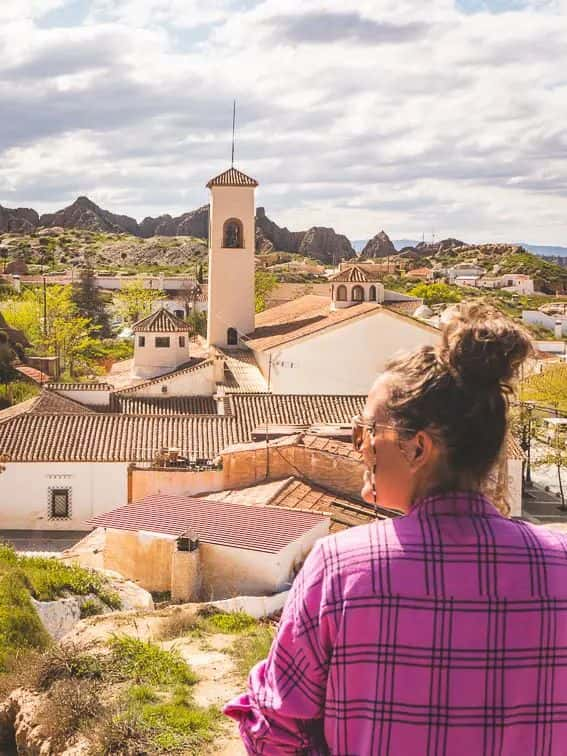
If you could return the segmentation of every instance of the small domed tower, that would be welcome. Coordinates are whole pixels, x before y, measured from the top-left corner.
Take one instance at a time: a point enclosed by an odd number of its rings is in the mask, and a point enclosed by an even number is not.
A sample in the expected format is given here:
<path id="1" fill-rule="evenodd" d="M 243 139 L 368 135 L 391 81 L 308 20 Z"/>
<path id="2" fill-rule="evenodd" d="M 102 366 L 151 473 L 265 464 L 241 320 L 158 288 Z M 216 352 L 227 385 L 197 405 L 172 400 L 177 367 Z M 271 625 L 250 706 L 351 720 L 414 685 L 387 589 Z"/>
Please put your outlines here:
<path id="1" fill-rule="evenodd" d="M 189 337 L 191 333 L 191 327 L 184 321 L 174 316 L 162 306 L 160 309 L 135 323 L 132 328 L 134 335 L 134 359 L 132 371 L 132 376 L 138 378 L 152 378 L 172 371 L 190 360 L 189 346 Z"/>
<path id="2" fill-rule="evenodd" d="M 341 270 L 330 278 L 331 286 L 331 310 L 341 309 L 365 302 L 383 303 L 384 299 L 384 287 L 380 280 L 380 275 L 376 272 L 367 270 L 361 266 L 354 264 Z"/>
<path id="3" fill-rule="evenodd" d="M 234 168 L 230 169 L 210 180 L 207 185 L 210 191 L 208 294 L 208 309 L 207 342 L 209 346 L 237 346 L 240 336 L 254 331 L 255 309 L 254 276 L 255 272 L 255 189 L 258 185 L 257 181 Z"/>

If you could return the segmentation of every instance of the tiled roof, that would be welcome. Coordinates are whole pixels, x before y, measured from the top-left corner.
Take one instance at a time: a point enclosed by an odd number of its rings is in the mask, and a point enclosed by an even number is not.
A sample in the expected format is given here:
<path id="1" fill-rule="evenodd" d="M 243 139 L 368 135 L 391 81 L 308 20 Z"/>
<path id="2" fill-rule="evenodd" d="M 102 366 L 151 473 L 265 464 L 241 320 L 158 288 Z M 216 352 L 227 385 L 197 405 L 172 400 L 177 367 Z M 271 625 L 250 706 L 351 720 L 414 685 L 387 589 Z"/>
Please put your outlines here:
<path id="1" fill-rule="evenodd" d="M 151 332 L 155 333 L 172 332 L 188 332 L 193 330 L 189 324 L 173 315 L 163 307 L 148 316 L 136 322 L 132 327 L 133 333 L 146 333 Z"/>
<path id="2" fill-rule="evenodd" d="M 179 367 L 172 371 L 140 383 L 120 389 L 117 393 L 124 394 L 133 394 L 146 387 L 152 385 L 156 385 L 163 382 L 166 382 L 177 376 L 199 370 L 208 367 L 212 364 L 212 360 L 208 359 L 199 358 L 191 360 L 184 366 Z"/>
<path id="3" fill-rule="evenodd" d="M 130 415 L 217 415 L 217 402 L 213 397 L 205 396 L 167 397 L 146 398 L 127 395 L 112 394 L 110 406 L 112 411 Z"/>
<path id="4" fill-rule="evenodd" d="M 255 428 L 267 424 L 296 425 L 304 428 L 317 423 L 330 424 L 350 424 L 353 416 L 361 412 L 367 397 L 360 395 L 296 395 L 262 394 L 233 394 L 225 400 L 231 414 L 237 421 L 240 426 L 243 440 L 249 440 Z"/>
<path id="5" fill-rule="evenodd" d="M 277 506 L 282 508 L 316 512 L 331 516 L 331 525 L 330 532 L 337 532 L 355 526 L 369 524 L 377 519 L 387 519 L 384 514 L 375 512 L 373 508 L 345 497 L 336 495 L 329 491 L 305 481 L 293 477 L 287 484 L 270 502 L 270 506 Z"/>
<path id="6" fill-rule="evenodd" d="M 11 406 L 4 409 L 0 410 L 0 423 L 10 420 L 20 415 L 29 413 L 37 401 L 39 397 L 33 397 L 29 399 Z"/>
<path id="7" fill-rule="evenodd" d="M 93 410 L 85 405 L 47 389 L 44 389 L 39 396 L 30 411 L 34 414 L 43 414 L 47 415 L 58 414 L 93 414 Z"/>
<path id="8" fill-rule="evenodd" d="M 524 461 L 526 457 L 517 440 L 511 433 L 508 433 L 506 440 L 506 455 L 507 459 L 512 459 Z"/>
<path id="9" fill-rule="evenodd" d="M 422 300 L 418 299 L 413 300 L 389 301 L 383 302 L 383 306 L 391 311 L 405 315 L 412 316 L 416 309 L 421 306 Z"/>
<path id="10" fill-rule="evenodd" d="M 129 415 L 104 413 L 43 415 L 30 413 L 24 413 L 0 422 L 0 455 L 6 455 L 10 460 L 19 462 L 64 461 L 127 462 L 152 462 L 162 448 L 178 448 L 182 457 L 214 459 L 224 447 L 241 440 L 234 419 L 223 417 L 170 416 L 162 415 Z"/>
<path id="11" fill-rule="evenodd" d="M 242 186 L 257 187 L 259 182 L 238 170 L 232 167 L 220 174 L 210 180 L 209 181 L 206 186 L 209 188 L 213 186 Z"/>
<path id="12" fill-rule="evenodd" d="M 91 522 L 94 526 L 128 530 L 161 533 L 177 537 L 188 534 L 206 543 L 269 553 L 277 553 L 316 526 L 324 522 L 326 518 L 319 514 L 308 512 L 294 512 L 284 509 L 248 506 L 196 498 L 160 494 L 147 497 L 141 500 L 93 518 Z"/>
<path id="13" fill-rule="evenodd" d="M 332 282 L 357 282 L 361 283 L 368 282 L 381 282 L 384 275 L 376 271 L 372 271 L 357 265 L 353 265 L 340 271 L 328 279 Z"/>
<path id="14" fill-rule="evenodd" d="M 242 349 L 224 350 L 218 349 L 218 352 L 225 358 L 225 379 L 223 385 L 228 393 L 262 393 L 267 392 L 268 388 L 267 383 L 256 362 L 253 352 L 247 349 Z"/>
<path id="15" fill-rule="evenodd" d="M 49 382 L 50 377 L 42 371 L 32 367 L 28 365 L 17 365 L 15 367 L 16 371 L 20 373 L 23 377 L 36 383 L 41 385 Z"/>
<path id="16" fill-rule="evenodd" d="M 6 454 L 14 461 L 127 461 L 152 462 L 162 447 L 177 447 L 183 457 L 213 459 L 226 447 L 249 441 L 253 430 L 267 422 L 286 424 L 299 424 L 303 427 L 316 423 L 349 424 L 353 415 L 359 413 L 366 398 L 362 396 L 272 395 L 254 395 L 234 394 L 225 399 L 229 412 L 225 415 L 214 416 L 151 414 L 139 415 L 99 412 L 84 414 L 59 413 L 47 415 L 25 412 L 8 416 L 0 424 L 0 454 Z"/>
<path id="17" fill-rule="evenodd" d="M 358 452 L 354 450 L 352 443 L 343 442 L 315 435 L 305 434 L 301 440 L 304 446 L 326 452 L 336 456 L 340 456 L 360 461 L 362 461 L 362 455 Z"/>
<path id="18" fill-rule="evenodd" d="M 261 351 L 268 350 L 299 338 L 319 332 L 327 328 L 339 325 L 345 322 L 377 312 L 381 308 L 378 304 L 371 302 L 365 302 L 334 311 L 330 309 L 331 298 L 312 295 L 307 295 L 294 301 L 268 309 L 256 315 L 255 330 L 245 338 L 246 344 L 250 349 Z"/>
<path id="19" fill-rule="evenodd" d="M 112 390 L 113 386 L 107 383 L 90 382 L 88 383 L 60 383 L 52 382 L 45 385 L 44 388 L 56 391 L 108 391 Z"/>

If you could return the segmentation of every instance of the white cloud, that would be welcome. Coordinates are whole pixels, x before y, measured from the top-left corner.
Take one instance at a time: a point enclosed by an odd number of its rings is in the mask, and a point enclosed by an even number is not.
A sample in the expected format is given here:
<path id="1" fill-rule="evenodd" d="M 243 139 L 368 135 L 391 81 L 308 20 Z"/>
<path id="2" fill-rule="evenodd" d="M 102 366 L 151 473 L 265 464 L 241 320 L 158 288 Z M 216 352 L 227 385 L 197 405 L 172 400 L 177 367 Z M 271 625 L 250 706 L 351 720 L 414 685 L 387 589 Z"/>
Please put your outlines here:
<path id="1" fill-rule="evenodd" d="M 255 3 L 218 0 L 204 5 L 193 0 L 95 0 L 85 24 L 69 28 L 37 28 L 34 18 L 40 4 L 27 0 L 27 13 L 0 26 L 0 95 L 5 115 L 0 128 L 0 204 L 37 204 L 40 210 L 55 209 L 79 193 L 88 193 L 110 209 L 137 215 L 184 211 L 206 201 L 205 180 L 225 166 L 230 153 L 231 100 L 235 95 L 239 101 L 237 155 L 240 166 L 260 179 L 258 199 L 277 220 L 296 228 L 314 224 L 331 225 L 354 238 L 363 238 L 383 227 L 397 237 L 435 232 L 467 239 L 519 239 L 555 243 L 567 240 L 567 164 L 563 126 L 567 113 L 566 0 L 535 1 L 521 12 L 463 14 L 452 0 L 359 0 L 356 13 L 346 11 L 343 0 L 267 0 Z M 50 7 L 64 13 L 64 3 L 53 0 Z"/>

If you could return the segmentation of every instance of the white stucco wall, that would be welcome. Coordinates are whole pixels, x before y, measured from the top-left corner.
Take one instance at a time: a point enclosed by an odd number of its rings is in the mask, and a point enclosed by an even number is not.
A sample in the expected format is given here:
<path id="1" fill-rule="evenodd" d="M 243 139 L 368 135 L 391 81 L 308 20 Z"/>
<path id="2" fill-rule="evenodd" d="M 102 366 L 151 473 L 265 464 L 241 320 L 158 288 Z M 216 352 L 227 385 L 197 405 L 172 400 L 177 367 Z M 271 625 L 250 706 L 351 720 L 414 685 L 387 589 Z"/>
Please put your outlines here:
<path id="1" fill-rule="evenodd" d="M 87 389 L 69 390 L 58 388 L 57 393 L 67 398 L 88 406 L 99 407 L 105 407 L 109 405 L 110 399 L 110 390 L 91 390 Z"/>
<path id="2" fill-rule="evenodd" d="M 75 463 L 40 463 L 26 462 L 14 463 L 6 462 L 5 471 L 0 474 L 0 529 L 77 530 L 91 530 L 86 521 L 94 515 L 109 511 L 127 502 L 127 463 Z M 49 487 L 71 489 L 71 519 L 49 519 Z"/>
<path id="3" fill-rule="evenodd" d="M 135 392 L 135 396 L 144 397 L 183 396 L 212 396 L 216 390 L 216 386 L 214 378 L 214 367 L 212 362 L 190 371 L 162 380 L 157 383 L 139 387 Z M 162 391 L 163 386 L 167 386 L 167 392 Z M 134 391 L 129 394 L 134 396 Z"/>
<path id="4" fill-rule="evenodd" d="M 507 495 L 507 501 L 510 507 L 510 516 L 522 516 L 522 461 L 515 459 L 509 459 L 507 463 L 507 474 L 508 478 Z"/>
<path id="5" fill-rule="evenodd" d="M 180 365 L 187 362 L 190 358 L 189 337 L 188 332 L 176 332 L 152 333 L 136 332 L 134 336 L 134 356 L 133 373 L 134 377 L 151 378 L 173 370 Z M 157 347 L 155 341 L 160 338 L 169 338 L 170 347 Z M 145 346 L 139 346 L 140 336 L 145 339 Z"/>
<path id="6" fill-rule="evenodd" d="M 227 187 L 220 186 L 211 188 L 210 213 L 209 264 L 208 273 L 208 299 L 209 307 L 207 341 L 209 345 L 226 346 L 227 328 L 234 328 L 242 334 L 250 333 L 254 328 L 255 303 L 254 288 L 255 258 L 255 208 L 253 187 Z M 243 239 L 244 247 L 240 249 L 226 249 L 222 247 L 224 222 L 231 218 L 235 218 L 241 221 L 243 228 Z"/>
<path id="7" fill-rule="evenodd" d="M 556 323 L 561 322 L 561 332 L 563 336 L 567 336 L 567 317 L 562 315 L 549 315 L 543 312 L 536 310 L 522 310 L 522 319 L 524 323 L 531 325 L 539 325 L 544 327 L 553 332 L 556 327 Z"/>
<path id="8" fill-rule="evenodd" d="M 244 594 L 253 596 L 279 592 L 288 588 L 294 577 L 296 570 L 302 563 L 316 541 L 328 533 L 329 520 L 326 519 L 276 554 L 204 543 L 200 543 L 203 599 L 207 600 L 222 599 Z"/>
<path id="9" fill-rule="evenodd" d="M 387 361 L 397 354 L 428 344 L 436 344 L 441 336 L 438 332 L 422 327 L 418 322 L 392 315 L 383 309 L 370 315 L 321 332 L 312 336 L 272 350 L 271 391 L 275 393 L 308 394 L 366 394 L 378 374 L 382 372 Z M 270 355 L 266 352 L 254 352 L 256 359 L 264 375 L 268 375 Z"/>

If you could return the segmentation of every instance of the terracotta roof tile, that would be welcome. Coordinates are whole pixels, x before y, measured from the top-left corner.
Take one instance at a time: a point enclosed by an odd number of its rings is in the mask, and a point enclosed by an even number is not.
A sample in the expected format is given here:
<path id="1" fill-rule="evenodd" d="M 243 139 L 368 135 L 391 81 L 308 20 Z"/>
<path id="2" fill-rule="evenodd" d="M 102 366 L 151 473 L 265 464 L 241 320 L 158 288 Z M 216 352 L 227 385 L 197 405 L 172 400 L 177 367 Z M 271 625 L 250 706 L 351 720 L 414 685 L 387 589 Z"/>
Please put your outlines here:
<path id="1" fill-rule="evenodd" d="M 193 330 L 189 324 L 173 315 L 166 309 L 162 307 L 144 318 L 136 322 L 132 327 L 133 333 L 146 333 L 150 332 L 154 333 L 175 332 L 188 332 Z"/>
<path id="2" fill-rule="evenodd" d="M 209 188 L 215 186 L 242 186 L 257 187 L 259 182 L 234 168 L 232 167 L 212 179 L 205 185 Z"/>
<path id="3" fill-rule="evenodd" d="M 47 389 L 44 389 L 39 396 L 33 407 L 30 411 L 34 414 L 45 414 L 49 415 L 56 414 L 93 414 L 93 410 L 85 405 Z"/>
<path id="4" fill-rule="evenodd" d="M 112 394 L 110 407 L 112 411 L 130 415 L 217 415 L 217 402 L 213 397 L 205 396 L 167 397 L 148 398 L 132 396 L 123 396 L 119 394 Z"/>
<path id="5" fill-rule="evenodd" d="M 356 265 L 352 265 L 342 270 L 329 278 L 330 282 L 356 282 L 360 283 L 369 282 L 381 282 L 383 278 L 383 274 L 376 271 L 369 270 Z"/>
<path id="6" fill-rule="evenodd" d="M 47 374 L 36 368 L 34 368 L 28 365 L 17 365 L 15 367 L 16 371 L 20 373 L 23 377 L 28 379 L 38 384 L 42 385 L 49 382 L 50 378 Z"/>
<path id="7" fill-rule="evenodd" d="M 247 349 L 242 349 L 226 350 L 218 349 L 217 351 L 225 358 L 225 379 L 222 384 L 228 393 L 262 393 L 267 392 L 268 388 L 267 383 L 256 362 L 253 352 Z"/>
<path id="8" fill-rule="evenodd" d="M 271 553 L 277 553 L 313 528 L 325 521 L 325 516 L 316 513 L 294 512 L 279 508 L 247 506 L 227 502 L 161 494 L 147 497 L 141 500 L 93 518 L 90 523 L 96 526 L 134 531 L 141 530 L 179 537 L 187 533 L 203 542 L 236 548 Z"/>
<path id="9" fill-rule="evenodd" d="M 255 330 L 244 339 L 248 347 L 256 351 L 265 351 L 302 337 L 311 335 L 326 329 L 360 317 L 364 317 L 380 310 L 381 306 L 373 302 L 364 302 L 347 308 L 331 311 L 330 306 L 331 298 L 314 295 L 307 295 L 297 300 L 268 309 L 256 315 Z"/>
<path id="10" fill-rule="evenodd" d="M 43 387 L 50 390 L 59 391 L 110 391 L 114 387 L 110 384 L 101 382 L 69 383 L 64 383 L 50 382 Z"/>

